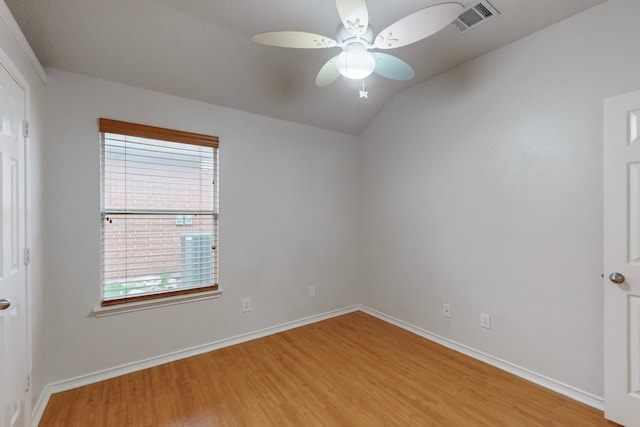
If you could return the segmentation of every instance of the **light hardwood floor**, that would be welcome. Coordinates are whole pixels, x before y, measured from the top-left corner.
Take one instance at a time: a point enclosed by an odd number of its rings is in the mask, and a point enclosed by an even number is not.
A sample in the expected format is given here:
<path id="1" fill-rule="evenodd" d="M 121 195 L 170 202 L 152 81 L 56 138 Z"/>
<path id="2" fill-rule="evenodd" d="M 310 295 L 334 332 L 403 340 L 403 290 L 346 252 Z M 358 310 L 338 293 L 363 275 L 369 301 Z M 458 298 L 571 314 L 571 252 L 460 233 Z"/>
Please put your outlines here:
<path id="1" fill-rule="evenodd" d="M 72 390 L 53 395 L 45 411 L 40 426 L 147 426 L 151 427 L 204 426 L 363 426 L 509 426 L 617 426 L 604 420 L 602 412 L 443 347 L 361 312 L 356 312 L 275 335 Z"/>

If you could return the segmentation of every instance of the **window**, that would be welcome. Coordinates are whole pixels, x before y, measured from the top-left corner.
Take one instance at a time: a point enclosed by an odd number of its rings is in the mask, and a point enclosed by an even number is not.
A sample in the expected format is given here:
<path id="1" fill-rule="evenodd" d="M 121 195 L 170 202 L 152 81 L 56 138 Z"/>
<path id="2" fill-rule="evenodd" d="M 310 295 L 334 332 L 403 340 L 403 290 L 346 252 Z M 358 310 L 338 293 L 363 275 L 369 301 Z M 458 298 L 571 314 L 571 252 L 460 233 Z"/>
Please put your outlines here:
<path id="1" fill-rule="evenodd" d="M 101 140 L 101 224 L 102 260 L 101 305 L 105 306 L 197 292 L 218 290 L 218 137 L 203 135 L 117 121 L 100 118 L 99 125 Z"/>

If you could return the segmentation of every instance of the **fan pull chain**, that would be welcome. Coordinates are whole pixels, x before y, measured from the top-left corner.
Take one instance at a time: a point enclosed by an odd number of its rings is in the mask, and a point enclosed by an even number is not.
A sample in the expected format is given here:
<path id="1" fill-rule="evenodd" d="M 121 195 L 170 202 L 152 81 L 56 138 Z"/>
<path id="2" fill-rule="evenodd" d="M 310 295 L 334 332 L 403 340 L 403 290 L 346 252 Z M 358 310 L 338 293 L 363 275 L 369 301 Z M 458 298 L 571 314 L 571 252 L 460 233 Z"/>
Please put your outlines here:
<path id="1" fill-rule="evenodd" d="M 365 90 L 365 81 L 363 78 L 362 83 L 362 90 L 359 91 L 359 97 L 362 98 L 368 99 L 368 91 Z"/>

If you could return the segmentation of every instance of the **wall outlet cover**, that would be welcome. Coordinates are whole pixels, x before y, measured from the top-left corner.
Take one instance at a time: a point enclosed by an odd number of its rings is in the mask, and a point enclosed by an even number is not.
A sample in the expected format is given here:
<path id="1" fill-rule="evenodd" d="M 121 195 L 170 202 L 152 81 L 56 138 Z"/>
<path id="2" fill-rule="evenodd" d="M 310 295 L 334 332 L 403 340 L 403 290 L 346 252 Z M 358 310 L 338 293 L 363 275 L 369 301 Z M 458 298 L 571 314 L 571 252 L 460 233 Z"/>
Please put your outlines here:
<path id="1" fill-rule="evenodd" d="M 251 309 L 251 299 L 248 297 L 241 299 L 241 312 L 249 312 Z"/>
<path id="2" fill-rule="evenodd" d="M 491 317 L 489 314 L 485 313 L 481 313 L 480 316 L 480 326 L 487 329 L 491 329 Z"/>
<path id="3" fill-rule="evenodd" d="M 443 316 L 447 318 L 451 318 L 451 305 L 447 303 L 443 303 Z"/>

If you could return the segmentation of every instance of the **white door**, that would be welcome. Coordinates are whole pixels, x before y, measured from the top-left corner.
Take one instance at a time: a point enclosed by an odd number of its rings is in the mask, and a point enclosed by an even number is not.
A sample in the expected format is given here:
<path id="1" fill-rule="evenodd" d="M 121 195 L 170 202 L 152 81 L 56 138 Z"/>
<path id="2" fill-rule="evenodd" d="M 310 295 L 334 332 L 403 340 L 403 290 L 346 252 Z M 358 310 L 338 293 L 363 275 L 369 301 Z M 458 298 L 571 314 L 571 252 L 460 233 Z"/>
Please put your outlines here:
<path id="1" fill-rule="evenodd" d="M 604 264 L 605 271 L 604 291 L 605 417 L 626 426 L 640 426 L 640 91 L 606 99 L 604 105 Z"/>
<path id="2" fill-rule="evenodd" d="M 25 92 L 4 67 L 0 66 L 0 197 L 1 204 L 0 215 L 0 376 L 0 427 L 23 427 L 30 417 L 26 412 L 28 349 L 25 301 L 26 301 L 26 271 L 21 254 L 25 239 L 25 203 L 24 170 L 25 140 L 23 134 L 23 123 L 25 108 Z"/>

